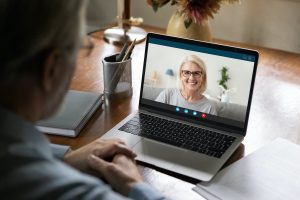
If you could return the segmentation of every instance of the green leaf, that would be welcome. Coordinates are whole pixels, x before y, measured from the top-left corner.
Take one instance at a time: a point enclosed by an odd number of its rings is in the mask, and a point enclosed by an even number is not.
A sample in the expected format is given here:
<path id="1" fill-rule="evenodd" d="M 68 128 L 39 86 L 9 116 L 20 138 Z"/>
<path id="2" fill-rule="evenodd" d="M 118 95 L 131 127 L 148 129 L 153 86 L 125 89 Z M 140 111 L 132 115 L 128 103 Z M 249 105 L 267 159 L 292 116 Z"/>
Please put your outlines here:
<path id="1" fill-rule="evenodd" d="M 157 11 L 159 7 L 159 4 L 158 3 L 154 1 L 152 4 L 152 9 L 153 7 L 154 12 L 158 12 Z"/>
<path id="2" fill-rule="evenodd" d="M 228 72 L 228 68 L 224 66 L 223 66 L 220 71 L 221 73 L 221 78 L 222 79 L 218 80 L 219 85 L 221 85 L 226 89 L 228 89 L 227 82 L 228 84 L 228 80 L 230 80 L 230 78 Z"/>
<path id="3" fill-rule="evenodd" d="M 186 29 L 190 27 L 189 26 L 192 24 L 192 20 L 190 19 L 184 21 L 185 27 Z"/>

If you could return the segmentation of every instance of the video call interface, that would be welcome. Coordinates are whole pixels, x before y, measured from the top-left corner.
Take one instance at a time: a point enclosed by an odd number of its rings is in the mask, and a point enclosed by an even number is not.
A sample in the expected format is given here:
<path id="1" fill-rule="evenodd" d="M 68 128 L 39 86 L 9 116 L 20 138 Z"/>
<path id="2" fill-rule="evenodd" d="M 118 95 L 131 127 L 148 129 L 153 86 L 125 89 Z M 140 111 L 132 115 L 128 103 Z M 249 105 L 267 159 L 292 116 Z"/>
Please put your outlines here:
<path id="1" fill-rule="evenodd" d="M 239 127 L 244 127 L 246 116 L 247 107 L 249 102 L 250 93 L 256 57 L 252 55 L 205 46 L 198 45 L 198 44 L 166 40 L 150 37 L 148 47 L 146 54 L 143 88 L 141 103 L 153 107 L 170 112 L 174 114 L 202 121 L 206 120 Z"/>

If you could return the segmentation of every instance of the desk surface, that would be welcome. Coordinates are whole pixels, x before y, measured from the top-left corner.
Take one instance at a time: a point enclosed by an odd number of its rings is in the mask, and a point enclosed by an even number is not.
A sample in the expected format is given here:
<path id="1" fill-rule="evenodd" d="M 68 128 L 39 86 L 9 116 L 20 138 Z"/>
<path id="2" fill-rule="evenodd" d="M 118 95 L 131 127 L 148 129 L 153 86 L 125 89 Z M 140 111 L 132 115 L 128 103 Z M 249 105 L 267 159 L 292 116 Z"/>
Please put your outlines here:
<path id="1" fill-rule="evenodd" d="M 230 160 L 235 160 L 254 151 L 278 137 L 282 137 L 300 145 L 300 59 L 300 55 L 277 50 L 219 40 L 214 42 L 258 50 L 260 55 L 255 86 L 249 120 L 247 135 L 241 147 L 236 151 Z M 132 54 L 133 60 L 132 66 L 133 80 L 133 97 L 106 103 L 92 117 L 77 138 L 68 138 L 56 136 L 48 136 L 53 143 L 70 145 L 74 149 L 82 146 L 101 136 L 128 115 L 137 109 L 143 61 L 145 43 L 137 44 Z M 102 58 L 113 53 L 118 52 L 121 48 L 106 43 L 102 40 L 103 32 L 99 31 L 91 35 L 95 44 L 95 47 L 89 56 L 80 55 L 77 62 L 77 68 L 71 84 L 71 89 L 96 92 L 103 92 L 103 87 Z M 160 172 L 156 169 L 144 166 L 138 166 L 146 181 L 163 192 L 172 199 L 204 199 L 190 189 L 194 186 L 188 179 L 170 176 L 170 173 L 164 172 Z M 163 33 L 162 29 L 147 27 L 148 31 Z"/>

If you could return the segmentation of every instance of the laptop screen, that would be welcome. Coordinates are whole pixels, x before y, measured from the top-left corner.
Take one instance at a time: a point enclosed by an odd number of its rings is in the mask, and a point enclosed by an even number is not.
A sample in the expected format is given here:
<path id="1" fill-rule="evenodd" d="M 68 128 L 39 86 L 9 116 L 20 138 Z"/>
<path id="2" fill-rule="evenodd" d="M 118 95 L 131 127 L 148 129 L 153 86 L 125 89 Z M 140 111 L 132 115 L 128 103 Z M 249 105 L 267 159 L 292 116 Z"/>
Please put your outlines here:
<path id="1" fill-rule="evenodd" d="M 147 108 L 153 111 L 191 122 L 214 127 L 233 130 L 238 133 L 245 134 L 247 125 L 256 70 L 258 58 L 258 53 L 255 51 L 202 42 L 149 33 L 147 37 L 140 101 L 140 107 Z"/>

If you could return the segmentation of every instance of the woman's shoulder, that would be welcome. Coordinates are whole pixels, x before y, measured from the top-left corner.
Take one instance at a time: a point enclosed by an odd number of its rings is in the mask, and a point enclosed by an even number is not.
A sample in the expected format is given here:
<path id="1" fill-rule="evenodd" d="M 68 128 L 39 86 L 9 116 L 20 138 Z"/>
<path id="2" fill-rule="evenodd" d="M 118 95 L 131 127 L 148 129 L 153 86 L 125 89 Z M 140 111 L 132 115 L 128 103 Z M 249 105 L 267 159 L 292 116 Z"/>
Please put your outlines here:
<path id="1" fill-rule="evenodd" d="M 210 102 L 210 101 L 204 94 L 201 100 L 205 101 Z"/>
<path id="2" fill-rule="evenodd" d="M 217 115 L 217 111 L 215 105 L 212 101 L 212 100 L 209 99 L 205 96 L 203 96 L 202 100 L 205 105 L 209 108 L 209 112 L 210 114 L 214 114 Z"/>
<path id="3" fill-rule="evenodd" d="M 203 98 L 199 101 L 201 102 L 208 105 L 214 106 L 214 103 L 209 99 L 205 96 L 203 96 Z"/>
<path id="4" fill-rule="evenodd" d="M 176 94 L 177 95 L 179 91 L 177 88 L 167 88 L 162 91 L 170 95 L 175 95 Z"/>
<path id="5" fill-rule="evenodd" d="M 162 102 L 165 103 L 170 103 L 171 99 L 174 99 L 177 95 L 178 97 L 177 91 L 176 93 L 176 88 L 166 88 L 161 91 L 156 99 L 156 101 Z"/>

